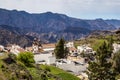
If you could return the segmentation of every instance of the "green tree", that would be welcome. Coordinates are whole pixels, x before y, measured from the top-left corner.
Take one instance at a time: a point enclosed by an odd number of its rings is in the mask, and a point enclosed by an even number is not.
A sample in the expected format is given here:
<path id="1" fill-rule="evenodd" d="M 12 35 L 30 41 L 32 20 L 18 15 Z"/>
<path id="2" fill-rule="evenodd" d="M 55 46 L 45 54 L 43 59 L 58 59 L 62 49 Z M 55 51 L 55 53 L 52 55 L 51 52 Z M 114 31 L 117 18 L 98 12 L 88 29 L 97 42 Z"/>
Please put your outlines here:
<path id="1" fill-rule="evenodd" d="M 30 66 L 28 67 L 32 66 L 32 63 L 36 62 L 34 61 L 34 57 L 33 53 L 29 52 L 22 52 L 20 53 L 19 53 L 17 58 L 19 58 L 17 59 L 26 65 L 24 66 Z"/>
<path id="2" fill-rule="evenodd" d="M 87 74 L 88 72 L 88 76 L 89 80 L 115 80 L 115 75 L 114 71 L 112 67 L 111 56 L 112 52 L 111 48 L 112 50 L 112 44 L 111 46 L 112 42 L 111 41 L 107 43 L 105 42 L 101 45 L 97 51 L 96 55 L 95 56 L 95 61 L 89 62 L 88 70 Z"/>
<path id="3" fill-rule="evenodd" d="M 114 42 L 112 34 L 108 40 L 108 48 L 109 54 L 108 54 L 111 58 L 113 51 L 113 44 Z"/>
<path id="4" fill-rule="evenodd" d="M 66 47 L 65 46 L 64 53 L 64 58 L 68 58 L 67 57 L 69 53 L 69 49 Z"/>
<path id="5" fill-rule="evenodd" d="M 54 51 L 55 55 L 57 59 L 66 58 L 68 54 L 68 49 L 64 47 L 66 46 L 64 46 L 65 42 L 64 39 L 61 38 L 58 42 Z"/>

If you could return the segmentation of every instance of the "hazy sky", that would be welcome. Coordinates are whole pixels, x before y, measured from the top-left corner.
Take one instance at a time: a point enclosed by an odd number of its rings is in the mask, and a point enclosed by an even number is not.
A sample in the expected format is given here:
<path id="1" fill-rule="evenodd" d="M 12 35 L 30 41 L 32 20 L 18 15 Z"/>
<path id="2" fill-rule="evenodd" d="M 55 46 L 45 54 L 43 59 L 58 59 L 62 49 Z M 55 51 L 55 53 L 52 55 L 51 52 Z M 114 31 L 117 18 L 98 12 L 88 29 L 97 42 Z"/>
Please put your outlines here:
<path id="1" fill-rule="evenodd" d="M 15 9 L 20 10 L 24 10 L 31 13 L 41 13 L 49 11 L 56 13 L 60 13 L 68 15 L 72 17 L 74 17 L 84 19 L 93 19 L 97 18 L 112 19 L 120 19 L 120 0 L 0 0 L 0 8 L 11 9 L 9 10 Z"/>

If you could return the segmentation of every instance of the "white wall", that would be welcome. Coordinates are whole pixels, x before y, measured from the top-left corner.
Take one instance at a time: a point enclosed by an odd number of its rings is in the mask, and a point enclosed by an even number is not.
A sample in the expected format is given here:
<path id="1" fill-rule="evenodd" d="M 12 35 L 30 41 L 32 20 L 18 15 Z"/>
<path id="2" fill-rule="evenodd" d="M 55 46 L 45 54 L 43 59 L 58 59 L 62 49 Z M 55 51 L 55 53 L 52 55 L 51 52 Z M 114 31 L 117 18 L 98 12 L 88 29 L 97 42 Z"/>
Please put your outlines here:
<path id="1" fill-rule="evenodd" d="M 67 70 L 71 71 L 76 74 L 79 74 L 86 70 L 86 67 L 83 65 L 76 65 L 73 63 L 69 64 L 65 64 L 59 65 L 56 66 L 64 70 L 69 71 Z"/>
<path id="2" fill-rule="evenodd" d="M 66 47 L 74 47 L 74 42 L 68 42 L 66 45 Z"/>
<path id="3" fill-rule="evenodd" d="M 55 64 L 56 58 L 53 56 L 52 56 L 48 57 L 48 59 L 47 64 L 51 65 L 49 64 Z"/>
<path id="4" fill-rule="evenodd" d="M 54 51 L 55 48 L 44 48 L 46 49 L 42 49 L 45 51 Z"/>
<path id="5" fill-rule="evenodd" d="M 38 62 L 40 61 L 44 61 L 43 60 L 47 63 L 45 64 L 53 64 L 55 61 L 55 57 L 52 56 L 52 53 L 48 52 L 43 54 L 38 54 L 34 55 L 34 59 L 36 63 L 40 64 L 42 64 Z"/>

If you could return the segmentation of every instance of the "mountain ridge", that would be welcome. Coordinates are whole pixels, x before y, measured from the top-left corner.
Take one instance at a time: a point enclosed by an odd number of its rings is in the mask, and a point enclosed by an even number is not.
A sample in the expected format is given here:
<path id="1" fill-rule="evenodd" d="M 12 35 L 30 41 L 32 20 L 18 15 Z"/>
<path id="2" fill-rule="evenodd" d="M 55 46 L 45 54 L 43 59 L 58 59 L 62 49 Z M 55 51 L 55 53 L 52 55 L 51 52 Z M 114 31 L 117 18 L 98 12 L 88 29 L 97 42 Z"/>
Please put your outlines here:
<path id="1" fill-rule="evenodd" d="M 66 41 L 67 40 L 73 40 L 78 39 L 83 36 L 87 35 L 93 31 L 94 30 L 113 30 L 119 27 L 112 23 L 112 22 L 101 19 L 89 20 L 81 19 L 70 17 L 66 15 L 62 14 L 49 12 L 37 14 L 33 13 L 29 13 L 25 11 L 11 10 L 4 9 L 0 9 L 0 25 L 4 25 L 11 26 L 17 28 L 19 28 L 18 32 L 22 34 L 20 34 L 29 36 L 36 37 L 45 41 L 46 42 L 55 42 L 62 37 L 64 37 Z"/>
<path id="2" fill-rule="evenodd" d="M 87 27 L 91 28 L 91 25 L 87 22 L 91 20 L 86 20 L 82 19 L 84 20 L 81 19 L 69 17 L 67 15 L 55 13 L 49 12 L 38 14 L 33 13 L 31 14 L 27 12 L 23 11 L 12 10 L 8 10 L 0 9 L 0 15 L 1 13 L 0 17 L 3 19 L 1 20 L 2 22 L 2 20 L 5 21 L 7 25 L 8 24 L 11 26 L 18 27 L 22 26 L 21 27 L 32 27 L 37 26 L 44 27 L 42 26 L 48 27 L 46 26 L 50 27 L 54 27 L 54 25 L 50 26 L 44 24 L 47 22 L 47 23 L 54 22 L 55 25 L 56 24 L 62 24 L 62 25 L 62 26 L 66 26 L 66 27 L 70 26 L 75 27 Z M 26 26 L 24 22 L 23 24 L 23 26 L 21 23 L 21 25 L 19 24 L 22 20 L 25 21 L 26 19 Z M 31 22 L 35 23 L 34 24 L 33 26 L 32 23 L 31 24 L 30 26 L 30 22 Z M 5 19 L 6 17 L 8 21 L 8 23 L 7 24 L 7 20 L 6 22 Z M 6 24 L 3 22 L 3 23 L 1 22 L 0 23 L 1 24 Z M 60 22 L 57 23 L 57 21 L 58 21 Z M 17 21 L 18 23 L 16 26 Z M 17 18 L 17 20 L 14 19 Z M 56 23 L 54 21 L 56 20 Z M 63 23 L 65 24 L 63 25 L 62 22 Z M 103 20 L 102 18 L 101 20 Z M 27 22 L 28 20 L 28 24 Z M 96 20 L 97 22 L 97 19 Z"/>

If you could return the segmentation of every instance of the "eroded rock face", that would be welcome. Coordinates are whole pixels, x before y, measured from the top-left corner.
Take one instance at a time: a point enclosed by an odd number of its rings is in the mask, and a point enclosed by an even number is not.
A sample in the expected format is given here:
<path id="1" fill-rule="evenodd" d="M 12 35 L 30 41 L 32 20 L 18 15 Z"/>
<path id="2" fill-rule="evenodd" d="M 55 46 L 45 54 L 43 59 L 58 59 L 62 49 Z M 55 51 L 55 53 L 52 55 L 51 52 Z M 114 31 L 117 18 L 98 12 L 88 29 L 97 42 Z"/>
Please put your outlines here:
<path id="1" fill-rule="evenodd" d="M 10 26 L 4 25 L 0 25 L 0 44 L 5 46 L 9 44 L 17 44 L 23 47 L 26 46 L 28 46 L 32 44 L 32 38 L 30 38 L 27 36 L 20 33 L 21 32 L 19 28 L 15 28 Z"/>

